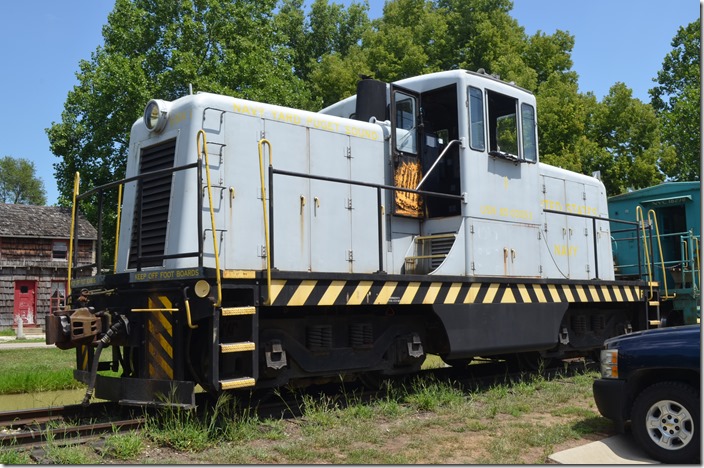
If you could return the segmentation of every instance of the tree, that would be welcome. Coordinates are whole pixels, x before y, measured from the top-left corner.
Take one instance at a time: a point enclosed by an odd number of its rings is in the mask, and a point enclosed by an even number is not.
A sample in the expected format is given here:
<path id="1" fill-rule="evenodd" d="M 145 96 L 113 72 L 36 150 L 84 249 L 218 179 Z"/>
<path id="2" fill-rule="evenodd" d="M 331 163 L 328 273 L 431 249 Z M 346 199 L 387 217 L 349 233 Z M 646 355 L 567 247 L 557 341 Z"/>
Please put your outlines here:
<path id="1" fill-rule="evenodd" d="M 303 10 L 303 0 L 283 0 L 274 21 L 274 28 L 284 44 L 294 68 L 295 76 L 303 82 L 312 96 L 311 105 L 306 109 L 317 110 L 354 94 L 360 74 L 372 74 L 367 65 L 366 54 L 361 47 L 362 38 L 370 27 L 367 2 L 362 3 L 352 2 L 346 9 L 342 4 L 330 3 L 326 0 L 315 0 L 311 5 L 308 17 Z"/>
<path id="2" fill-rule="evenodd" d="M 46 195 L 43 183 L 40 179 L 35 176 L 35 170 L 34 163 L 24 158 L 15 158 L 8 156 L 0 158 L 0 201 L 3 203 L 13 204 L 42 205 L 46 205 Z"/>
<path id="3" fill-rule="evenodd" d="M 662 142 L 659 124 L 653 107 L 632 97 L 632 90 L 622 83 L 616 83 L 610 89 L 609 93 L 590 116 L 587 132 L 589 137 L 610 154 L 611 158 L 601 159 L 597 167 L 588 167 L 589 170 L 601 170 L 602 178 L 609 194 L 616 194 L 624 192 L 628 189 L 638 189 L 661 183 L 665 176 L 663 168 L 669 169 L 673 165 L 674 148 Z"/>
<path id="4" fill-rule="evenodd" d="M 374 78 L 385 81 L 394 81 L 408 77 L 442 70 L 442 59 L 445 49 L 445 41 L 447 37 L 447 22 L 445 18 L 445 10 L 436 6 L 432 0 L 396 0 L 385 3 L 383 16 L 372 23 L 373 29 L 364 35 L 363 46 L 367 56 L 367 64 Z"/>
<path id="5" fill-rule="evenodd" d="M 673 49 L 665 58 L 656 80 L 658 85 L 650 90 L 651 102 L 660 120 L 664 139 L 676 148 L 676 162 L 665 172 L 672 180 L 698 180 L 700 176 L 700 85 L 700 22 L 697 20 L 679 29 L 671 44 Z"/>

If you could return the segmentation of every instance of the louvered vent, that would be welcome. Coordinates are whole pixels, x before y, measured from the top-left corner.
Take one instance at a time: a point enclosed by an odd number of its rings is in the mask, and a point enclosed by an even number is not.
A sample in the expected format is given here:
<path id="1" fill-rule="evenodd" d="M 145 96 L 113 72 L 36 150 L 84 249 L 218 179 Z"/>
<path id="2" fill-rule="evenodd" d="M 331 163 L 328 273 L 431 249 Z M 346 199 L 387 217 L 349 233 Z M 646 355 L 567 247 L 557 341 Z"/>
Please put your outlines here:
<path id="1" fill-rule="evenodd" d="M 163 259 L 148 257 L 164 255 L 172 180 L 173 174 L 169 174 L 141 180 L 141 196 L 138 190 L 133 225 L 129 263 L 129 268 L 156 266 L 163 266 Z M 175 154 L 176 140 L 172 139 L 141 150 L 140 165 L 139 173 L 141 174 L 173 167 Z"/>
<path id="2" fill-rule="evenodd" d="M 451 234 L 445 237 L 439 237 L 430 239 L 430 255 L 444 255 L 444 257 L 435 257 L 431 258 L 431 270 L 437 269 L 443 262 L 453 246 L 456 236 Z"/>

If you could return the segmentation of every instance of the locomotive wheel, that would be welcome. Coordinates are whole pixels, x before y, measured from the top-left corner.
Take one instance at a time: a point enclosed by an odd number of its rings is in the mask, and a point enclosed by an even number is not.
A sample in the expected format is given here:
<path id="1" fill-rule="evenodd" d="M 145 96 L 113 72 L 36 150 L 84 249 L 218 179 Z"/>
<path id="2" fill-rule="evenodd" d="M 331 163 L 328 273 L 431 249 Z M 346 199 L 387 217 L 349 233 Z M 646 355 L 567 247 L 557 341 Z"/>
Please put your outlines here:
<path id="1" fill-rule="evenodd" d="M 527 352 L 523 353 L 516 353 L 511 360 L 516 363 L 520 370 L 523 370 L 529 372 L 536 372 L 544 370 L 555 365 L 557 361 L 552 358 L 544 358 L 537 352 Z"/>
<path id="2" fill-rule="evenodd" d="M 472 362 L 473 358 L 466 358 L 464 359 L 443 359 L 444 362 L 449 365 L 455 368 L 464 368 L 466 367 Z"/>
<path id="3" fill-rule="evenodd" d="M 377 372 L 365 372 L 357 375 L 357 378 L 364 387 L 369 390 L 378 390 L 382 388 L 383 384 L 386 379 L 381 373 Z"/>

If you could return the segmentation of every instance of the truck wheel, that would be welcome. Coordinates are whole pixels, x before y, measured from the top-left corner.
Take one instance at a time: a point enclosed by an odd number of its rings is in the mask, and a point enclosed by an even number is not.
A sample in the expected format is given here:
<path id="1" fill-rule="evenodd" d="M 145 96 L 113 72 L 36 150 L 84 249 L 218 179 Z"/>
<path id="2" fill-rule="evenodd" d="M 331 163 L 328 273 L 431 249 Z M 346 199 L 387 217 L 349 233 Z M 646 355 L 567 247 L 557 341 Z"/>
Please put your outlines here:
<path id="1" fill-rule="evenodd" d="M 636 399 L 632 408 L 631 420 L 632 432 L 634 437 L 640 446 L 652 457 L 664 463 L 694 463 L 699 455 L 701 442 L 700 427 L 699 397 L 695 389 L 688 385 L 680 382 L 668 381 L 655 384 L 642 391 Z"/>

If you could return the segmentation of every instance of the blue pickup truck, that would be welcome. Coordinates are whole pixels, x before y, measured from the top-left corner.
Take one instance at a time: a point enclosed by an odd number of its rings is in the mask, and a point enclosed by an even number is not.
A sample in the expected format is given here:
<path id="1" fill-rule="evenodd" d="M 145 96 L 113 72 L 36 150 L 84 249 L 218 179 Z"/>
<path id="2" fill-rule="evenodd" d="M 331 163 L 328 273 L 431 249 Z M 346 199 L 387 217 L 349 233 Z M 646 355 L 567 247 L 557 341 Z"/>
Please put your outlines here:
<path id="1" fill-rule="evenodd" d="M 596 404 L 600 413 L 614 422 L 618 431 L 623 432 L 626 421 L 631 421 L 631 431 L 636 442 L 652 457 L 664 463 L 695 463 L 701 459 L 700 452 L 702 434 L 700 423 L 700 342 L 700 325 L 691 325 L 649 330 L 615 337 L 606 341 L 600 355 L 601 378 L 594 382 L 593 391 Z"/>

